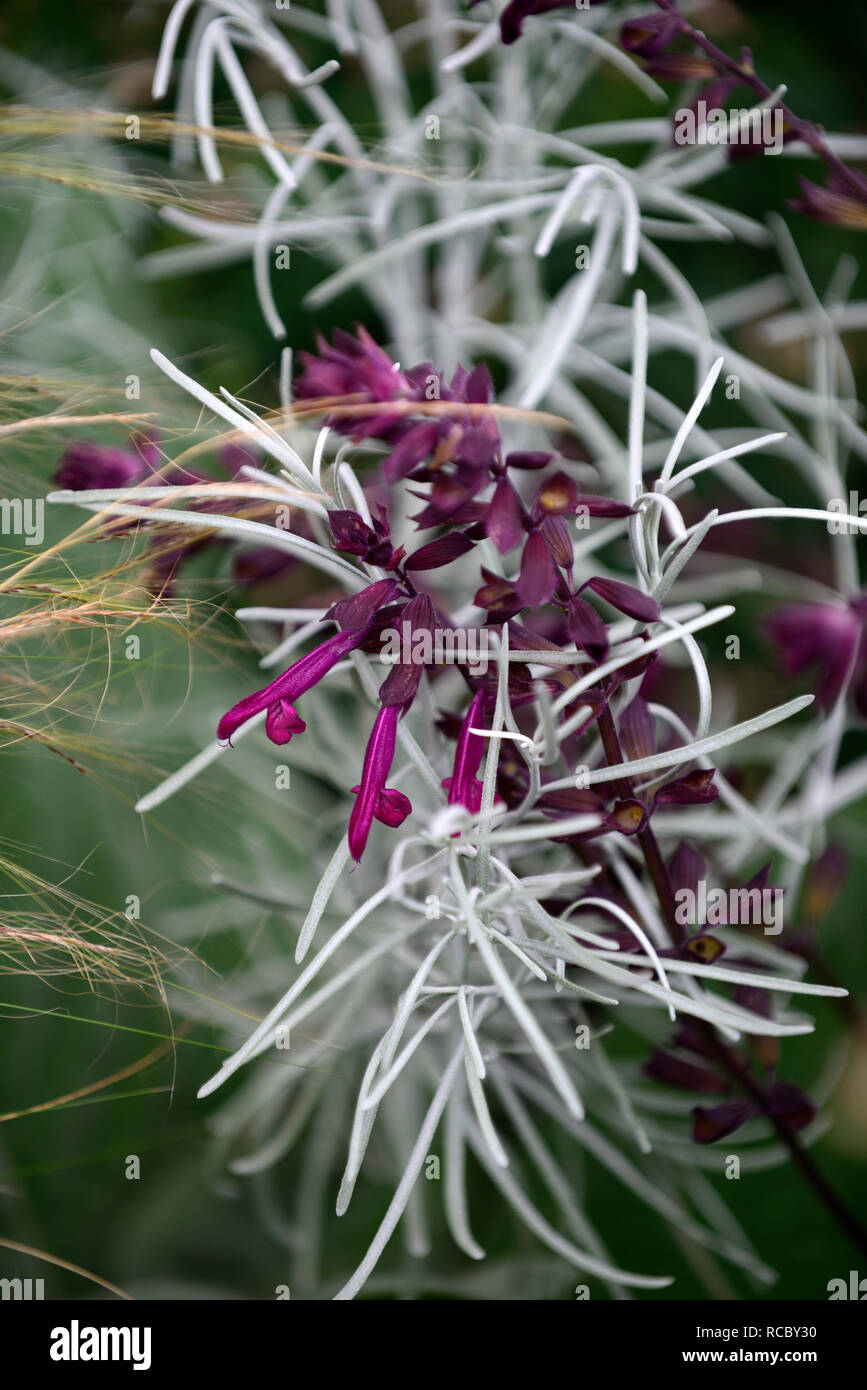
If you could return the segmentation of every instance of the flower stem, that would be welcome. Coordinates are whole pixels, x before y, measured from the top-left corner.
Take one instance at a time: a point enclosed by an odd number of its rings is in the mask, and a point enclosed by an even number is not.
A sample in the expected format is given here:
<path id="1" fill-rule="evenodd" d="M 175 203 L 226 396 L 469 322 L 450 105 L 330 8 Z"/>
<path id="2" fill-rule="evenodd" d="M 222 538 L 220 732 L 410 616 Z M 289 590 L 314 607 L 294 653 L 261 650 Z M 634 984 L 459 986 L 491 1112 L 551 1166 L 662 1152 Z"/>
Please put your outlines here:
<path id="1" fill-rule="evenodd" d="M 781 1116 L 773 1112 L 765 1089 L 725 1044 L 711 1024 L 703 1020 L 695 1021 L 720 1065 L 741 1092 L 751 1099 L 771 1125 L 809 1187 L 861 1254 L 867 1256 L 867 1230 L 831 1186 L 811 1155 L 802 1145 L 795 1132 Z M 672 942 L 678 946 L 684 939 L 684 931 L 676 919 L 674 894 L 667 868 L 652 827 L 649 822 L 637 836 Z M 610 709 L 607 704 L 599 715 L 598 726 L 606 759 L 610 766 L 624 762 L 619 739 Z M 619 796 L 632 798 L 634 794 L 630 778 L 620 778 L 615 784 Z"/>
<path id="2" fill-rule="evenodd" d="M 670 14 L 677 15 L 683 26 L 681 33 L 710 57 L 717 67 L 733 76 L 762 100 L 772 95 L 772 90 L 758 75 L 752 65 L 752 58 L 747 49 L 747 57 L 739 62 L 727 54 L 684 18 L 675 0 L 653 0 L 657 7 Z M 799 118 L 785 103 L 777 102 L 777 106 L 794 135 L 805 143 L 829 168 L 833 168 L 848 181 L 849 171 L 843 162 L 833 152 L 824 137 L 823 131 L 815 123 Z"/>

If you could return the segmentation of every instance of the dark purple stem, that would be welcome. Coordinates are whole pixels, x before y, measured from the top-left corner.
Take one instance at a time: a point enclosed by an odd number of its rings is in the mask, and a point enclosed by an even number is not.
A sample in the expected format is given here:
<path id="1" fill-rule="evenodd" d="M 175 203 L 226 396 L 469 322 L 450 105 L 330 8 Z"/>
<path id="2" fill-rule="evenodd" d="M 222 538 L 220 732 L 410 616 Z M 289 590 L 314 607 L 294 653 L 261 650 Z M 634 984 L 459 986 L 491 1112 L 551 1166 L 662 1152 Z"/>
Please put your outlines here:
<path id="1" fill-rule="evenodd" d="M 696 1023 L 721 1066 L 738 1088 L 753 1101 L 772 1126 L 803 1178 L 843 1231 L 863 1255 L 867 1256 L 867 1230 L 830 1185 L 809 1152 L 803 1148 L 797 1136 L 782 1116 L 774 1113 L 764 1088 L 722 1041 L 713 1026 L 697 1018 Z M 656 890 L 660 906 L 673 942 L 679 945 L 683 939 L 683 929 L 676 919 L 674 894 L 667 868 L 650 823 L 638 835 L 648 872 Z M 607 705 L 599 716 L 598 727 L 608 765 L 616 765 L 624 761 L 618 735 L 610 709 Z M 615 784 L 619 795 L 627 799 L 635 796 L 630 778 L 620 778 Z"/>
<path id="2" fill-rule="evenodd" d="M 715 64 L 763 99 L 767 99 L 772 93 L 772 89 L 759 77 L 752 65 L 751 55 L 740 62 L 730 57 L 684 18 L 675 0 L 653 0 L 657 7 L 679 18 L 683 26 L 681 33 L 710 57 Z M 847 183 L 849 179 L 849 169 L 830 148 L 821 129 L 815 123 L 801 119 L 785 103 L 777 102 L 776 106 L 783 114 L 784 119 L 796 136 L 811 148 L 829 167 L 834 169 Z"/>

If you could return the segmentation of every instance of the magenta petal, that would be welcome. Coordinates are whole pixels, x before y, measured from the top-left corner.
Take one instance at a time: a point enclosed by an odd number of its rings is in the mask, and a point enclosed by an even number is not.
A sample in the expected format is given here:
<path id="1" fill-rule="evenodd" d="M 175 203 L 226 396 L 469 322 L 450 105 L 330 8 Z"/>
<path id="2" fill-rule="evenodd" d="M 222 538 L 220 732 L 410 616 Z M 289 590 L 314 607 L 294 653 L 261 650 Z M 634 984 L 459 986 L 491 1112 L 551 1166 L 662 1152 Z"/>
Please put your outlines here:
<path id="1" fill-rule="evenodd" d="M 505 477 L 498 481 L 489 507 L 486 525 L 486 533 L 501 554 L 505 554 L 519 543 L 525 533 L 522 522 L 523 508 L 519 497 L 511 482 Z"/>
<path id="2" fill-rule="evenodd" d="M 478 691 L 473 697 L 463 721 L 458 737 L 452 776 L 444 780 L 443 785 L 448 790 L 448 804 L 462 804 L 474 814 L 479 811 L 481 803 L 482 785 L 476 777 L 485 749 L 485 740 L 472 730 L 483 726 L 482 714 L 483 692 Z"/>
<path id="3" fill-rule="evenodd" d="M 525 604 L 532 607 L 545 603 L 550 599 L 557 582 L 557 576 L 553 561 L 543 536 L 537 531 L 533 531 L 528 538 L 524 549 L 517 588 Z"/>
<path id="4" fill-rule="evenodd" d="M 398 790 L 386 788 L 380 795 L 374 819 L 391 828 L 399 827 L 412 811 L 412 805 L 410 799 Z"/>
<path id="5" fill-rule="evenodd" d="M 306 728 L 306 724 L 300 717 L 292 704 L 284 699 L 280 699 L 268 707 L 268 713 L 266 719 L 266 734 L 273 743 L 280 745 L 288 744 L 294 734 L 301 734 Z"/>
<path id="6" fill-rule="evenodd" d="M 235 731 L 256 714 L 282 700 L 293 701 L 323 678 L 331 668 L 359 643 L 364 632 L 349 631 L 336 634 L 301 658 L 267 686 L 241 700 L 222 717 L 218 725 L 217 736 L 220 741 L 229 740 Z"/>
<path id="7" fill-rule="evenodd" d="M 400 706 L 390 705 L 381 708 L 377 717 L 366 748 L 361 781 L 356 801 L 351 814 L 348 829 L 348 843 L 353 858 L 357 863 L 363 854 L 373 822 L 379 811 L 381 799 L 394 756 L 397 724 L 401 713 Z"/>

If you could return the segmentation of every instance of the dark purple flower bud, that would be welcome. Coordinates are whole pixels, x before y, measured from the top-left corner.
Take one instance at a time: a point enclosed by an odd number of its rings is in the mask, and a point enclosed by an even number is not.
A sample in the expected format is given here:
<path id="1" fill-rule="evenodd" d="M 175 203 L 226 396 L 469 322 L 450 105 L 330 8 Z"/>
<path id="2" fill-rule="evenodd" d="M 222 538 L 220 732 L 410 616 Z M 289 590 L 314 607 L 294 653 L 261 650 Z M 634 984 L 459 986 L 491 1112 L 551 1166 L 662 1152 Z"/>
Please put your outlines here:
<path id="1" fill-rule="evenodd" d="M 669 44 L 683 31 L 685 22 L 679 14 L 668 12 L 657 12 L 638 17 L 621 25 L 619 37 L 620 45 L 625 51 L 647 57 L 658 52 Z"/>
<path id="2" fill-rule="evenodd" d="M 727 1083 L 705 1067 L 685 1060 L 660 1048 L 655 1048 L 643 1070 L 645 1074 L 663 1083 L 683 1090 L 707 1093 L 724 1093 L 728 1088 Z"/>
<path id="3" fill-rule="evenodd" d="M 524 471 L 534 471 L 545 467 L 555 455 L 537 451 L 513 451 L 506 456 L 504 461 L 506 468 L 513 468 Z"/>
<path id="4" fill-rule="evenodd" d="M 765 627 L 788 674 L 795 677 L 807 669 L 813 669 L 815 691 L 824 710 L 829 710 L 839 697 L 853 669 L 862 639 L 863 624 L 850 605 L 819 602 L 787 605 L 775 610 L 766 620 Z"/>
<path id="5" fill-rule="evenodd" d="M 585 494 L 578 494 L 575 499 L 574 505 L 571 509 L 574 513 L 606 518 L 620 518 L 635 514 L 635 509 L 626 503 L 615 499 L 597 495 Z"/>
<path id="6" fill-rule="evenodd" d="M 392 579 L 384 579 L 367 586 L 358 593 L 338 601 L 326 613 L 325 618 L 334 620 L 346 631 L 362 631 L 368 628 L 377 612 L 394 598 L 400 587 L 397 581 Z"/>
<path id="7" fill-rule="evenodd" d="M 415 514 L 412 518 L 420 529 L 424 529 L 443 524 L 448 521 L 476 496 L 489 481 L 489 476 L 479 469 L 475 474 L 465 477 L 441 477 L 435 481 L 428 496 L 416 493 L 412 494 L 421 497 L 427 504 L 420 513 Z"/>
<path id="8" fill-rule="evenodd" d="M 757 1103 L 745 1100 L 728 1102 L 708 1110 L 698 1107 L 693 1110 L 694 1119 L 693 1138 L 697 1143 L 709 1143 L 726 1136 L 742 1126 L 748 1120 L 763 1113 Z M 768 1108 L 771 1114 L 785 1121 L 791 1129 L 799 1130 L 807 1126 L 815 1116 L 817 1110 L 800 1088 L 789 1082 L 775 1081 L 767 1090 Z"/>
<path id="9" fill-rule="evenodd" d="M 694 1107 L 693 1112 L 694 1121 L 692 1138 L 696 1143 L 708 1144 L 725 1137 L 740 1128 L 758 1112 L 752 1102 L 744 1100 L 733 1100 L 712 1108 Z"/>
<path id="10" fill-rule="evenodd" d="M 858 171 L 848 168 L 842 171 L 835 167 L 828 176 L 827 184 L 824 188 L 799 175 L 802 197 L 789 203 L 792 208 L 814 219 L 839 226 L 862 230 L 867 229 L 867 178 Z"/>
<path id="11" fill-rule="evenodd" d="M 519 543 L 525 534 L 523 520 L 525 515 L 523 506 L 517 492 L 508 478 L 502 477 L 498 481 L 488 509 L 486 521 L 486 533 L 501 554 L 505 554 Z"/>
<path id="12" fill-rule="evenodd" d="M 528 17 L 546 13 L 559 8 L 573 9 L 573 0 L 512 0 L 500 14 L 501 36 L 504 44 L 513 44 L 521 35 L 524 21 Z M 605 0 L 590 0 L 590 4 L 605 3 Z"/>
<path id="13" fill-rule="evenodd" d="M 607 654 L 609 646 L 607 628 L 595 609 L 583 599 L 575 597 L 570 600 L 566 610 L 569 630 L 577 646 L 583 650 L 597 662 L 603 660 Z"/>
<path id="14" fill-rule="evenodd" d="M 713 783 L 716 769 L 700 769 L 663 786 L 656 794 L 654 805 L 690 805 L 709 804 L 718 798 L 718 790 Z"/>
<path id="15" fill-rule="evenodd" d="M 815 1118 L 816 1108 L 802 1090 L 794 1084 L 786 1081 L 775 1081 L 768 1090 L 769 1108 L 772 1114 L 785 1120 L 789 1127 L 796 1130 L 804 1129 Z"/>
<path id="16" fill-rule="evenodd" d="M 380 539 L 372 528 L 366 524 L 358 513 L 350 510 L 334 510 L 329 512 L 328 517 L 332 537 L 336 550 L 361 557 L 366 556 L 371 548 L 377 545 Z"/>
<path id="17" fill-rule="evenodd" d="M 409 556 L 405 563 L 405 570 L 410 571 L 430 570 L 443 567 L 473 549 L 473 542 L 460 532 L 452 532 L 426 544 Z"/>
<path id="18" fill-rule="evenodd" d="M 394 757 L 397 725 L 402 711 L 399 705 L 389 705 L 380 709 L 367 745 L 363 766 L 361 783 L 352 790 L 358 794 L 350 819 L 348 833 L 349 848 L 354 860 L 359 863 L 364 851 L 374 818 L 393 828 L 401 824 L 412 809 L 409 798 L 385 785 Z"/>
<path id="19" fill-rule="evenodd" d="M 651 76 L 662 81 L 686 81 L 712 78 L 718 75 L 719 70 L 713 60 L 703 54 L 682 52 L 670 53 L 661 52 L 648 57 L 644 64 L 645 71 Z"/>
<path id="20" fill-rule="evenodd" d="M 534 607 L 546 602 L 551 598 L 557 583 L 557 575 L 551 555 L 543 537 L 538 531 L 533 531 L 529 536 L 524 548 L 517 587 L 524 604 Z"/>
<path id="21" fill-rule="evenodd" d="M 78 440 L 70 444 L 59 461 L 53 480 L 62 488 L 71 490 L 106 489 L 133 486 L 151 472 L 152 468 L 141 454 L 108 446 L 85 440 Z"/>
<path id="22" fill-rule="evenodd" d="M 584 583 L 579 591 L 588 588 L 621 612 L 641 622 L 653 622 L 659 618 L 661 610 L 658 602 L 633 586 L 617 580 L 594 577 Z"/>

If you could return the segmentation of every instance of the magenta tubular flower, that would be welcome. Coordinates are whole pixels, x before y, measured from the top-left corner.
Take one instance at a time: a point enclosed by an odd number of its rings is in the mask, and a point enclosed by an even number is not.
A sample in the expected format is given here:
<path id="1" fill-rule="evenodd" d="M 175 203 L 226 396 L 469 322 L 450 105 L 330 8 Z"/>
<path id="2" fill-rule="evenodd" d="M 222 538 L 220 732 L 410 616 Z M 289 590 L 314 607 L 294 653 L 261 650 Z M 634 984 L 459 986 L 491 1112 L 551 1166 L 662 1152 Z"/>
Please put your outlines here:
<path id="1" fill-rule="evenodd" d="M 448 792 L 448 803 L 464 805 L 473 815 L 480 810 L 483 784 L 476 776 L 484 753 L 484 740 L 471 730 L 480 727 L 484 696 L 482 691 L 478 691 L 474 695 L 459 732 L 452 776 L 444 779 L 442 785 Z"/>
<path id="2" fill-rule="evenodd" d="M 221 718 L 217 731 L 218 740 L 229 740 L 238 728 L 264 709 L 269 710 L 265 728 L 269 738 L 278 745 L 288 743 L 293 734 L 303 732 L 306 726 L 297 714 L 292 703 L 321 680 L 334 665 L 358 645 L 362 634 L 356 630 L 336 634 L 296 662 L 274 681 L 262 689 L 242 699 Z"/>
<path id="3" fill-rule="evenodd" d="M 295 379 L 295 395 L 302 400 L 353 398 L 364 404 L 382 403 L 382 411 L 362 411 L 331 416 L 325 422 L 340 432 L 366 437 L 388 437 L 393 429 L 405 421 L 402 412 L 387 409 L 389 402 L 409 397 L 412 392 L 412 381 L 374 340 L 364 327 L 359 325 L 354 336 L 339 329 L 335 331 L 333 347 L 321 334 L 317 336 L 318 356 L 304 351 L 298 354 L 303 370 Z"/>
<path id="4" fill-rule="evenodd" d="M 367 745 L 360 785 L 351 788 L 358 796 L 349 821 L 348 841 L 351 854 L 356 863 L 360 861 L 366 845 L 374 819 L 392 828 L 399 826 L 412 811 L 411 801 L 402 793 L 385 785 L 394 757 L 397 725 L 403 709 L 398 705 L 386 705 L 380 709 Z"/>
<path id="5" fill-rule="evenodd" d="M 380 580 L 335 605 L 326 616 L 340 622 L 344 630 L 331 637 L 297 661 L 266 687 L 242 699 L 220 719 L 217 732 L 218 740 L 230 740 L 234 732 L 256 714 L 267 708 L 266 731 L 270 739 L 277 744 L 287 744 L 294 734 L 303 732 L 306 726 L 295 710 L 293 702 L 320 681 L 335 664 L 361 643 L 373 624 L 377 613 L 396 593 L 398 586 L 394 580 Z"/>

